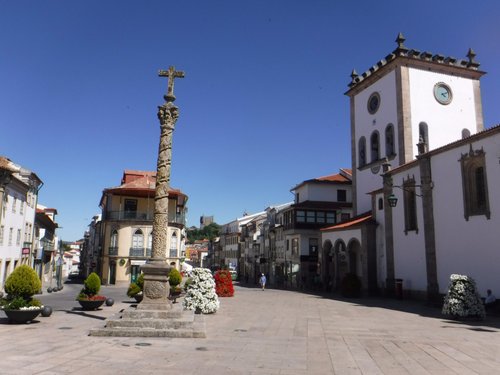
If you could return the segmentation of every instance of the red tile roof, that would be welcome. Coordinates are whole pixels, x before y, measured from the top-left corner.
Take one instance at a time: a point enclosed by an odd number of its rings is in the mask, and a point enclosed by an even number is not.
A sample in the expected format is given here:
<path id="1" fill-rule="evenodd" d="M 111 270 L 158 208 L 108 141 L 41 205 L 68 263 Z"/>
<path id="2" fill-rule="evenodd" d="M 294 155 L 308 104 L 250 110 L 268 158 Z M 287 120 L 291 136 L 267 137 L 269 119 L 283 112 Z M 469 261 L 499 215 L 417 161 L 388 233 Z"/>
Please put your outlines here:
<path id="1" fill-rule="evenodd" d="M 347 221 L 345 221 L 330 227 L 322 228 L 321 231 L 329 231 L 333 230 L 344 229 L 356 226 L 363 223 L 373 220 L 371 211 L 367 211 L 369 212 L 364 213 L 353 218 Z"/>

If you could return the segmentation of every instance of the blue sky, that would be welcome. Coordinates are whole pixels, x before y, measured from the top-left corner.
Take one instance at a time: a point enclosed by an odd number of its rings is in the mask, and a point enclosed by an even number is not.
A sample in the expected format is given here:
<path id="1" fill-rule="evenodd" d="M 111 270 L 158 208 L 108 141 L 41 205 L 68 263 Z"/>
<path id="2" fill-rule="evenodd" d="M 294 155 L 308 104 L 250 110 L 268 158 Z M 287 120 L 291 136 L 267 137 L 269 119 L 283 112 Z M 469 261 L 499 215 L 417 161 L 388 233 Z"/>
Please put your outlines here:
<path id="1" fill-rule="evenodd" d="M 353 67 L 360 74 L 393 50 L 398 32 L 405 34 L 407 47 L 464 59 L 469 47 L 474 49 L 482 69 L 488 73 L 481 80 L 484 116 L 487 127 L 500 123 L 500 27 L 500 1 L 489 0 L 473 3 L 469 1 L 402 1 L 264 0 L 134 1 L 0 0 L 0 154 L 37 173 L 44 182 L 39 203 L 58 209 L 59 235 L 64 241 L 81 238 L 93 215 L 99 212 L 98 203 L 104 188 L 118 185 L 124 169 L 155 170 L 159 135 L 159 124 L 156 116 L 157 106 L 162 104 L 167 82 L 157 76 L 157 71 L 172 65 L 186 73 L 186 78 L 176 81 L 175 92 L 180 112 L 174 135 L 171 184 L 189 195 L 188 225 L 198 225 L 199 215 L 214 215 L 219 225 L 232 220 L 246 211 L 250 213 L 293 199 L 289 189 L 304 180 L 337 172 L 340 167 L 350 167 L 349 103 L 345 93 Z"/>

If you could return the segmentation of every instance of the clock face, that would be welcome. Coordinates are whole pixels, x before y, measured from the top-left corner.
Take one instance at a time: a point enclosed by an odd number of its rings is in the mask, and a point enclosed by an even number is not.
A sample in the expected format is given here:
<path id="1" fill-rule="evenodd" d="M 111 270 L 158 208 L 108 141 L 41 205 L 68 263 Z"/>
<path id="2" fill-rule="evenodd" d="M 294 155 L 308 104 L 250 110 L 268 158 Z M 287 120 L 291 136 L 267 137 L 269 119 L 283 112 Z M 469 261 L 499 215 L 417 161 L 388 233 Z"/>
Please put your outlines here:
<path id="1" fill-rule="evenodd" d="M 441 82 L 434 85 L 434 95 L 436 100 L 441 104 L 445 105 L 451 103 L 452 99 L 452 92 L 450 87 L 444 83 Z"/>
<path id="2" fill-rule="evenodd" d="M 380 105 L 380 95 L 376 92 L 375 92 L 371 94 L 368 100 L 367 106 L 369 114 L 375 114 L 377 111 Z"/>

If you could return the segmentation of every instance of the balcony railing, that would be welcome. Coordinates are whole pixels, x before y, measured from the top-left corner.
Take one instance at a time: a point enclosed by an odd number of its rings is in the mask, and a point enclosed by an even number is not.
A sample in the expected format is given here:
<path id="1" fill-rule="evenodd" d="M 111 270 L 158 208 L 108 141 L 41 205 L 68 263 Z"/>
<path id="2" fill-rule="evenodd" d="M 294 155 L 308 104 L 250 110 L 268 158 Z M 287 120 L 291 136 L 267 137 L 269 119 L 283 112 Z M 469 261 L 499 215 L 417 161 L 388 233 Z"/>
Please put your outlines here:
<path id="1" fill-rule="evenodd" d="M 145 249 L 143 248 L 135 248 L 131 247 L 129 251 L 129 256 L 134 257 L 144 257 L 145 255 Z"/>
<path id="2" fill-rule="evenodd" d="M 109 247 L 108 250 L 108 255 L 113 256 L 117 256 L 118 254 L 118 247 Z"/>
<path id="3" fill-rule="evenodd" d="M 105 220 L 128 221 L 152 221 L 154 214 L 152 210 L 148 211 L 105 211 Z M 168 219 L 169 223 L 174 223 L 178 224 L 185 225 L 185 213 L 179 213 L 175 214 L 170 211 Z"/>

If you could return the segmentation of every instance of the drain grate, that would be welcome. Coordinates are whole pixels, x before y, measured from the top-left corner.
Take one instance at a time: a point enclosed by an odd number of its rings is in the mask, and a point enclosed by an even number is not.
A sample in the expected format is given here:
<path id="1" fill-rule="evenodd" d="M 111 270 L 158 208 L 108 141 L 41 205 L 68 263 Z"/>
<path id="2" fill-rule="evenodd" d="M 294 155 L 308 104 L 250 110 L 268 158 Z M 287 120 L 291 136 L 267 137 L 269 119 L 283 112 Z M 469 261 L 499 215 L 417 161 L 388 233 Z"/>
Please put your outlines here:
<path id="1" fill-rule="evenodd" d="M 149 346 L 153 345 L 150 343 L 140 342 L 135 344 L 137 346 Z"/>
<path id="2" fill-rule="evenodd" d="M 72 327 L 60 327 L 57 329 L 64 330 L 69 330 L 74 328 Z"/>

